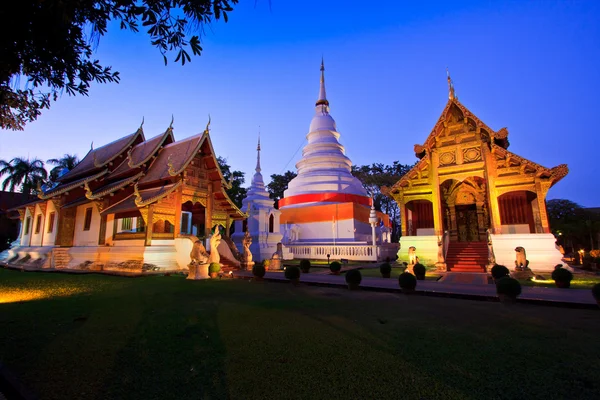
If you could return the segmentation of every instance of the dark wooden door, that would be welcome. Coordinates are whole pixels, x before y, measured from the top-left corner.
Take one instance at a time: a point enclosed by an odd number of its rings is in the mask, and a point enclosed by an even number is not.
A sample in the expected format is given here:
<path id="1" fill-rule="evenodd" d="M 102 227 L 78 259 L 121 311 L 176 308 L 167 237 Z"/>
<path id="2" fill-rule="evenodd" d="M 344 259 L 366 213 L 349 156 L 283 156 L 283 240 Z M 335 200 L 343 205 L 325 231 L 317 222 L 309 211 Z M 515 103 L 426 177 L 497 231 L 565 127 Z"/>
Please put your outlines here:
<path id="1" fill-rule="evenodd" d="M 464 242 L 475 241 L 479 241 L 479 234 L 477 210 L 475 204 L 471 205 L 466 205 L 456 206 L 456 213 L 458 233 L 458 240 Z"/>

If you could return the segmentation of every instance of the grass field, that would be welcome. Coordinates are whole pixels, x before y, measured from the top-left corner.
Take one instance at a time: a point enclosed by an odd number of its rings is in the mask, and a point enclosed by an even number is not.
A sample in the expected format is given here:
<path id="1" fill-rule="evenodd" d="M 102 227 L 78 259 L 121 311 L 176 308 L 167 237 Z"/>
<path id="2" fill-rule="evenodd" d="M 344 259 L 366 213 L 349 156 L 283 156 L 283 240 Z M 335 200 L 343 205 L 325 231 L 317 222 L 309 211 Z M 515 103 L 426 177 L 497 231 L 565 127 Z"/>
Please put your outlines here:
<path id="1" fill-rule="evenodd" d="M 283 283 L 228 280 L 186 281 L 182 276 L 131 278 L 96 275 L 77 275 L 17 272 L 0 269 L 0 358 L 39 399 L 461 399 L 600 399 L 600 340 L 600 313 L 596 310 L 576 310 L 517 304 L 512 305 L 442 298 L 344 290 Z"/>
<path id="2" fill-rule="evenodd" d="M 600 283 L 600 275 L 590 275 L 574 274 L 574 278 L 571 282 L 570 287 L 576 289 L 590 289 L 596 284 Z M 543 280 L 536 279 L 535 281 L 521 280 L 520 281 L 522 285 L 527 286 L 552 287 L 556 287 L 554 280 L 550 279 L 550 274 L 546 274 L 549 279 Z"/>

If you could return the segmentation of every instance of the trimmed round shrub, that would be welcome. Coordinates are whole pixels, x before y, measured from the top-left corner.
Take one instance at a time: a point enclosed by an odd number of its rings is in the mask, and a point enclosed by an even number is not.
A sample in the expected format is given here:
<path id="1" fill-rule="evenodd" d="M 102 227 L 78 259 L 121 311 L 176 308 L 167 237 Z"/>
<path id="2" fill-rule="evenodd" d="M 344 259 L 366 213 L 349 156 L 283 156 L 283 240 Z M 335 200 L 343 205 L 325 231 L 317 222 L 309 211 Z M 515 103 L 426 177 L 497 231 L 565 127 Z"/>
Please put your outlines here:
<path id="1" fill-rule="evenodd" d="M 491 269 L 491 274 L 494 280 L 497 280 L 507 276 L 509 276 L 510 272 L 508 268 L 503 265 L 495 264 Z"/>
<path id="2" fill-rule="evenodd" d="M 551 275 L 552 279 L 556 282 L 562 283 L 564 285 L 560 287 L 568 287 L 570 286 L 570 282 L 573 278 L 573 274 L 568 270 L 557 265 Z M 559 286 L 558 283 L 557 286 Z"/>
<path id="3" fill-rule="evenodd" d="M 309 260 L 304 259 L 300 261 L 300 270 L 304 273 L 309 273 L 310 267 L 311 269 L 311 264 Z"/>
<path id="4" fill-rule="evenodd" d="M 592 287 L 592 293 L 594 297 L 597 301 L 600 301 L 600 282 Z"/>
<path id="5" fill-rule="evenodd" d="M 415 289 L 417 284 L 417 280 L 415 276 L 408 272 L 405 272 L 399 275 L 399 285 L 401 289 L 405 290 L 409 290 L 411 291 Z"/>
<path id="6" fill-rule="evenodd" d="M 218 263 L 212 263 L 209 265 L 208 272 L 211 273 L 216 273 L 220 272 L 221 268 L 220 264 Z"/>
<path id="7" fill-rule="evenodd" d="M 498 295 L 503 295 L 507 296 L 511 298 L 515 298 L 521 294 L 521 286 L 518 280 L 512 278 L 507 276 L 505 276 L 496 281 L 496 287 Z"/>
<path id="8" fill-rule="evenodd" d="M 347 271 L 345 275 L 345 280 L 347 284 L 352 285 L 358 285 L 362 282 L 362 277 L 361 272 L 357 269 L 353 269 L 348 271 Z"/>
<path id="9" fill-rule="evenodd" d="M 380 265 L 380 273 L 383 275 L 387 275 L 388 278 L 390 274 L 392 269 L 392 268 L 389 262 L 385 262 Z"/>
<path id="10" fill-rule="evenodd" d="M 284 276 L 285 274 L 286 279 L 292 280 L 299 279 L 300 275 L 300 269 L 296 266 L 289 266 L 285 268 Z"/>
<path id="11" fill-rule="evenodd" d="M 415 276 L 417 280 L 423 280 L 425 279 L 426 271 L 426 267 L 422 264 L 418 263 L 414 265 L 413 270 Z"/>
<path id="12" fill-rule="evenodd" d="M 256 264 L 255 264 L 252 269 L 252 272 L 254 276 L 259 278 L 263 278 L 266 272 L 264 265 Z"/>
<path id="13" fill-rule="evenodd" d="M 340 262 L 334 261 L 332 262 L 331 262 L 329 267 L 331 272 L 336 273 L 336 272 L 340 272 L 341 268 L 342 267 Z"/>

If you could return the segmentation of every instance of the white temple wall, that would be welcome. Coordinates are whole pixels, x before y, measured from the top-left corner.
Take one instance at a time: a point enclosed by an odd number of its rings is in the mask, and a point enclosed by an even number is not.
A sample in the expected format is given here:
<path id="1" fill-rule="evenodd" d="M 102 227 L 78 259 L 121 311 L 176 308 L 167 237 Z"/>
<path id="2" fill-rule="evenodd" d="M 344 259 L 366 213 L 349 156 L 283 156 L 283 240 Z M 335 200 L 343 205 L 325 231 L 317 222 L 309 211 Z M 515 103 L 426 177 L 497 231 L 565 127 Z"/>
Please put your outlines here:
<path id="1" fill-rule="evenodd" d="M 43 246 L 54 246 L 58 229 L 58 219 L 59 213 L 52 201 L 48 201 L 47 204 L 46 216 L 44 224 L 44 229 Z M 54 219 L 52 229 L 53 230 L 49 231 L 50 226 L 49 226 L 51 218 L 50 217 L 53 212 L 54 214 Z"/>
<path id="2" fill-rule="evenodd" d="M 415 253 L 419 258 L 419 262 L 424 265 L 429 265 L 437 263 L 438 246 L 437 243 L 438 238 L 434 235 L 429 236 L 402 236 L 400 239 L 400 248 L 398 251 L 398 262 L 408 262 L 409 258 L 408 253 L 409 247 L 414 246 L 416 249 Z"/>
<path id="3" fill-rule="evenodd" d="M 98 244 L 100 223 L 101 217 L 97 209 L 97 207 L 90 203 L 86 203 L 77 207 L 76 213 L 74 235 L 73 246 L 97 246 Z M 87 208 L 91 208 L 91 221 L 89 230 L 84 230 L 85 216 Z"/>
<path id="4" fill-rule="evenodd" d="M 33 228 L 33 217 L 30 212 L 29 208 L 26 208 L 25 214 L 23 220 L 23 228 L 21 240 L 20 245 L 23 246 L 29 246 L 30 239 Z M 27 225 L 27 219 L 30 218 L 29 225 L 28 227 Z"/>
<path id="5" fill-rule="evenodd" d="M 42 246 L 42 241 L 44 234 L 45 216 L 42 212 L 38 204 L 36 204 L 34 208 L 34 215 L 32 219 L 31 227 L 30 232 L 31 230 L 31 242 L 30 246 Z M 38 224 L 38 217 L 41 216 L 40 224 Z"/>
<path id="6" fill-rule="evenodd" d="M 550 272 L 554 270 L 554 266 L 558 264 L 565 264 L 562 260 L 562 255 L 556 247 L 556 238 L 550 233 L 544 234 L 509 234 L 491 235 L 494 253 L 497 263 L 505 266 L 512 271 L 515 267 L 516 254 L 515 247 L 524 247 L 526 254 L 526 259 L 530 261 L 529 268 L 536 272 Z"/>

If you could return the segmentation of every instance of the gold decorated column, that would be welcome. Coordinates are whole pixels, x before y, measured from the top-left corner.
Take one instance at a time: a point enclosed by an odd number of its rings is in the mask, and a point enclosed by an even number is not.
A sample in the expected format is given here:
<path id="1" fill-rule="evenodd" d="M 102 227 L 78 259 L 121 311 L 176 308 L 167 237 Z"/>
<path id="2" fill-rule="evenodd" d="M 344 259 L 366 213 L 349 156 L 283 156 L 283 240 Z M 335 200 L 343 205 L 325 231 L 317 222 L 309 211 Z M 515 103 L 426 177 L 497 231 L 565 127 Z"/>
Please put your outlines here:
<path id="1" fill-rule="evenodd" d="M 213 196 L 213 182 L 209 181 L 205 213 L 205 237 L 209 237 L 211 233 L 212 224 L 213 204 L 214 203 Z"/>
<path id="2" fill-rule="evenodd" d="M 176 190 L 175 194 L 174 207 L 175 207 L 174 228 L 174 238 L 179 238 L 181 231 L 181 226 L 182 204 L 182 196 L 183 184 Z"/>
<path id="3" fill-rule="evenodd" d="M 487 183 L 487 192 L 489 204 L 490 221 L 492 234 L 501 234 L 501 223 L 499 207 L 495 181 L 497 173 L 497 169 L 495 157 L 486 144 L 482 144 L 482 151 L 485 162 L 484 170 Z"/>
<path id="4" fill-rule="evenodd" d="M 433 149 L 431 155 L 430 163 L 429 180 L 432 190 L 432 198 L 434 226 L 435 235 L 438 236 L 443 234 L 443 225 L 441 209 L 440 189 L 438 172 L 439 158 L 439 154 L 437 149 Z"/>
<path id="5" fill-rule="evenodd" d="M 147 206 L 146 228 L 145 246 L 151 246 L 153 230 L 154 221 L 153 220 L 154 208 L 154 204 L 150 204 L 152 205 Z"/>
<path id="6" fill-rule="evenodd" d="M 543 181 L 542 182 L 540 178 L 536 178 L 535 183 L 536 193 L 537 203 L 538 201 L 539 216 L 542 227 L 543 233 L 550 233 L 550 230 L 547 213 L 545 199 L 550 186 L 550 182 Z"/>

